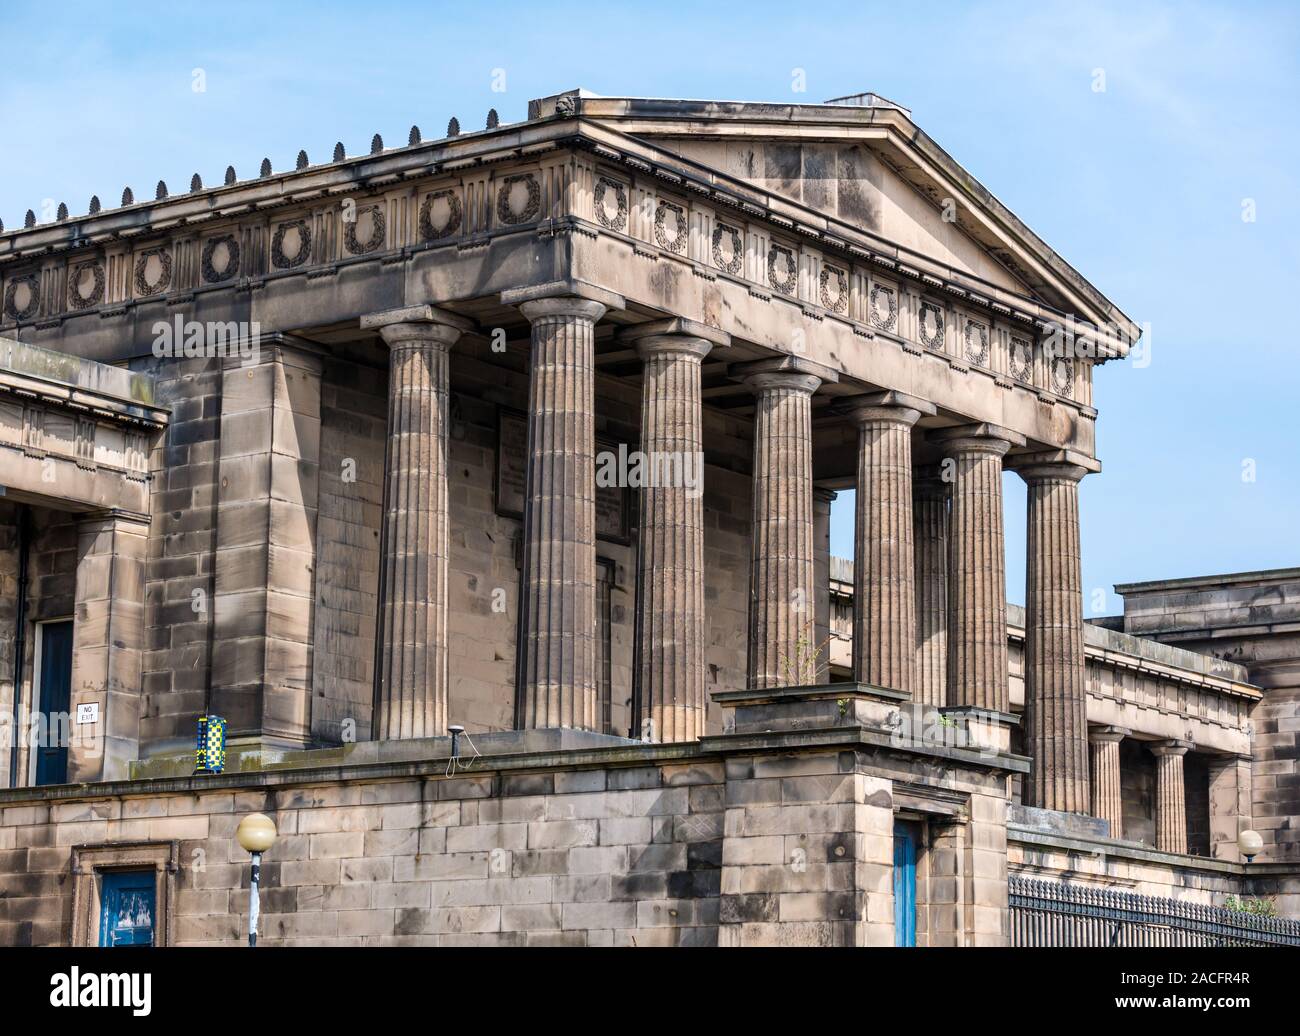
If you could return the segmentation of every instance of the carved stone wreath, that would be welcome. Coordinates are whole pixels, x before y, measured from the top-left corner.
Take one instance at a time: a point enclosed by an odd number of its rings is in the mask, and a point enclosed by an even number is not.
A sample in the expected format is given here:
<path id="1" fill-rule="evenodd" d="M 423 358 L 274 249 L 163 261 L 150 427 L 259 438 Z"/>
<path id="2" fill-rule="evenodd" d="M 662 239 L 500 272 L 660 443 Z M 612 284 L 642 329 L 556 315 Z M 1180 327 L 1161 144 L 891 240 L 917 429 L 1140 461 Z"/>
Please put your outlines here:
<path id="1" fill-rule="evenodd" d="M 964 336 L 966 360 L 970 363 L 979 366 L 987 366 L 989 357 L 989 338 L 987 326 L 974 320 L 967 320 Z"/>
<path id="2" fill-rule="evenodd" d="M 420 209 L 419 222 L 421 237 L 428 241 L 439 240 L 455 235 L 461 227 L 462 209 L 459 196 L 456 191 L 448 189 L 431 193 L 425 199 Z M 448 211 L 446 221 L 439 226 L 435 226 L 432 221 L 432 212 L 434 204 L 446 200 Z"/>
<path id="3" fill-rule="evenodd" d="M 204 244 L 201 254 L 201 277 L 205 283 L 215 283 L 229 279 L 238 273 L 240 260 L 240 246 L 234 235 L 223 235 L 208 239 Z M 226 249 L 226 263 L 221 269 L 217 269 L 213 261 L 217 249 L 224 245 Z"/>
<path id="4" fill-rule="evenodd" d="M 305 264 L 310 259 L 312 240 L 311 228 L 303 218 L 284 222 L 278 225 L 272 241 L 271 256 L 273 266 L 278 269 L 292 269 Z M 291 257 L 284 252 L 284 243 L 286 237 L 291 230 L 297 230 L 299 235 L 299 249 Z"/>
<path id="5" fill-rule="evenodd" d="M 600 177 L 597 182 L 594 192 L 594 205 L 597 218 L 601 225 L 609 229 L 620 232 L 626 229 L 628 214 L 628 202 L 626 190 L 623 184 L 607 177 Z M 616 211 L 611 217 L 606 206 L 606 197 L 612 191 L 616 206 Z"/>
<path id="6" fill-rule="evenodd" d="M 171 283 L 173 265 L 171 256 L 167 249 L 160 247 L 146 250 L 137 257 L 134 273 L 135 293 L 137 297 L 146 297 L 164 293 Z M 157 278 L 151 282 L 148 278 L 149 260 L 155 257 L 159 260 L 159 272 Z"/>
<path id="7" fill-rule="evenodd" d="M 739 273 L 743 264 L 743 240 L 738 229 L 722 223 L 717 223 L 714 229 L 712 237 L 712 258 L 715 266 L 726 273 L 734 275 Z M 730 260 L 726 259 L 722 250 L 723 237 L 730 237 L 732 252 Z"/>
<path id="8" fill-rule="evenodd" d="M 7 285 L 4 298 L 4 313 L 8 318 L 19 321 L 25 320 L 35 315 L 39 307 L 39 280 L 35 274 L 12 279 Z M 24 287 L 28 289 L 26 302 L 20 308 L 17 301 L 19 289 Z"/>
<path id="9" fill-rule="evenodd" d="M 1051 371 L 1053 385 L 1057 393 L 1064 396 L 1071 396 L 1074 385 L 1074 366 L 1071 359 L 1064 357 L 1058 357 L 1052 360 Z"/>
<path id="10" fill-rule="evenodd" d="M 356 255 L 365 254 L 378 249 L 384 242 L 386 231 L 386 213 L 380 205 L 374 205 L 366 209 L 357 211 L 353 220 L 345 221 L 344 232 L 344 244 L 349 253 Z M 367 211 L 371 213 L 372 231 L 370 237 L 365 241 L 358 241 L 356 228 L 360 216 Z"/>
<path id="11" fill-rule="evenodd" d="M 98 261 L 93 260 L 76 264 L 69 273 L 68 284 L 68 304 L 72 310 L 83 310 L 99 304 L 103 301 L 105 288 L 105 273 L 103 267 Z M 89 293 L 83 295 L 79 287 L 84 273 L 89 273 L 93 279 Z"/>
<path id="12" fill-rule="evenodd" d="M 538 216 L 541 206 L 541 191 L 536 177 L 532 173 L 504 177 L 497 198 L 497 217 L 502 224 L 513 225 L 529 222 Z M 527 200 L 523 209 L 517 212 L 512 209 L 511 204 L 512 187 L 520 183 L 524 184 L 527 190 Z"/>
<path id="13" fill-rule="evenodd" d="M 1013 336 L 1010 341 L 1009 352 L 1009 366 L 1012 377 L 1023 383 L 1029 383 L 1032 379 L 1032 365 L 1033 355 L 1031 343 L 1025 339 Z"/>
<path id="14" fill-rule="evenodd" d="M 688 236 L 688 220 L 683 207 L 661 200 L 657 206 L 654 223 L 655 240 L 658 246 L 667 251 L 678 254 L 684 252 Z M 673 218 L 673 227 L 671 236 L 668 227 L 668 221 L 670 214 Z"/>
<path id="15" fill-rule="evenodd" d="M 769 249 L 767 260 L 767 268 L 768 280 L 771 287 L 787 295 L 795 295 L 797 287 L 797 276 L 798 272 L 794 254 L 791 249 L 773 243 Z M 785 257 L 786 270 L 784 278 L 778 275 L 777 263 L 778 257 Z"/>
<path id="16" fill-rule="evenodd" d="M 918 321 L 919 336 L 923 345 L 928 348 L 942 351 L 945 341 L 944 314 L 938 306 L 931 303 L 922 303 Z"/>
<path id="17" fill-rule="evenodd" d="M 823 265 L 820 275 L 819 293 L 822 306 L 828 310 L 838 313 L 846 312 L 849 300 L 848 279 L 846 271 L 827 265 Z M 832 281 L 834 285 L 832 290 Z"/>
<path id="18" fill-rule="evenodd" d="M 874 284 L 870 293 L 870 315 L 872 323 L 877 327 L 883 330 L 893 330 L 896 325 L 898 308 L 896 295 L 893 289 L 881 284 Z"/>

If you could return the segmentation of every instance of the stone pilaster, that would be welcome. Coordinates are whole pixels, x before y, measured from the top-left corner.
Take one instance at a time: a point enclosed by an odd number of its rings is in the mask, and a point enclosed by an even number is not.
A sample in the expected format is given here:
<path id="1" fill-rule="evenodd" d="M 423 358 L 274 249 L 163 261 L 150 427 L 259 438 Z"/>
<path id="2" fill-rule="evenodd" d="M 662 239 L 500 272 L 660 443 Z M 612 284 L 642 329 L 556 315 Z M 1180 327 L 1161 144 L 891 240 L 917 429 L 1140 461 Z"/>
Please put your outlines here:
<path id="1" fill-rule="evenodd" d="M 144 573 L 149 525 L 148 516 L 114 511 L 88 514 L 78 520 L 78 542 L 75 586 L 77 619 L 74 623 L 69 728 L 73 738 L 68 757 L 68 782 L 92 782 L 128 779 L 130 763 L 138 757 L 139 728 L 142 705 L 142 662 L 145 645 L 144 622 Z M 77 723 L 78 706 L 98 705 L 95 723 Z"/>
<path id="2" fill-rule="evenodd" d="M 315 345 L 291 336 L 263 335 L 253 361 L 233 355 L 225 359 L 222 376 L 212 647 L 212 679 L 207 711 L 228 719 L 229 737 L 258 737 L 265 746 L 300 747 L 312 741 L 310 687 L 314 625 L 316 546 L 319 475 L 321 357 Z M 205 614 L 201 596 L 191 602 L 197 620 Z"/>
<path id="3" fill-rule="evenodd" d="M 1211 855 L 1217 859 L 1239 862 L 1243 859 L 1238 848 L 1238 837 L 1241 831 L 1252 827 L 1252 759 L 1248 756 L 1213 757 L 1209 763 L 1209 796 Z"/>
<path id="4" fill-rule="evenodd" d="M 1015 468 L 1028 485 L 1026 596 L 1025 701 L 1026 738 L 1032 766 L 1025 797 L 1028 805 L 1068 812 L 1087 813 L 1091 807 L 1088 785 L 1088 755 L 1078 493 L 1079 479 L 1099 466 L 1092 459 L 1064 451 L 1016 457 Z"/>
<path id="5" fill-rule="evenodd" d="M 917 681 L 912 700 L 922 704 L 938 707 L 946 705 L 948 540 L 949 536 L 949 485 L 941 479 L 938 468 L 928 467 L 917 472 L 913 484 L 913 530 L 915 569 L 917 642 Z"/>
<path id="6" fill-rule="evenodd" d="M 1005 713 L 1009 711 L 1004 534 L 1002 491 L 1002 458 L 1012 446 L 1024 444 L 1024 437 L 998 426 L 983 424 L 943 430 L 932 437 L 945 450 L 940 469 L 953 480 L 949 544 L 947 702 L 948 706 L 971 706 Z"/>
<path id="7" fill-rule="evenodd" d="M 681 320 L 642 325 L 623 337 L 633 341 L 643 362 L 640 448 L 646 475 L 639 492 L 640 514 L 638 548 L 636 636 L 638 718 L 635 726 L 657 742 L 694 741 L 706 731 L 705 652 L 702 407 L 700 393 L 701 363 L 720 336 L 712 332 L 709 338 L 680 331 Z"/>
<path id="8" fill-rule="evenodd" d="M 528 448 L 523 527 L 524 542 L 519 659 L 517 666 L 516 727 L 523 728 L 559 727 L 594 730 L 599 726 L 596 667 L 595 546 L 594 359 L 595 325 L 608 308 L 605 302 L 566 293 L 539 297 L 507 292 L 502 302 L 517 303 L 531 325 L 532 348 L 529 395 Z"/>
<path id="9" fill-rule="evenodd" d="M 362 327 L 377 329 L 390 349 L 390 366 L 384 524 L 382 636 L 378 707 L 373 727 L 376 740 L 445 735 L 448 722 L 448 431 L 449 351 L 472 322 L 426 305 L 371 315 L 362 319 Z"/>
<path id="10" fill-rule="evenodd" d="M 917 643 L 912 501 L 912 428 L 923 414 L 934 414 L 935 408 L 924 400 L 894 392 L 883 392 L 856 399 L 846 407 L 859 428 L 854 555 L 855 597 L 853 642 L 855 679 L 860 683 L 913 692 L 916 685 Z"/>
<path id="11" fill-rule="evenodd" d="M 1120 777 L 1120 743 L 1130 732 L 1126 729 L 1115 727 L 1100 727 L 1092 730 L 1089 735 L 1091 747 L 1090 789 L 1091 795 L 1091 815 L 1107 821 L 1109 825 L 1110 838 L 1123 839 L 1122 804 Z"/>
<path id="12" fill-rule="evenodd" d="M 835 372 L 803 360 L 787 357 L 733 367 L 755 395 L 749 670 L 750 686 L 757 688 L 809 684 L 817 680 L 817 650 L 815 638 L 811 399 L 816 389 Z"/>
<path id="13" fill-rule="evenodd" d="M 1161 850 L 1176 853 L 1187 853 L 1187 825 L 1183 759 L 1192 744 L 1176 739 L 1153 743 L 1150 748 L 1157 761 L 1156 800 L 1156 847 Z"/>

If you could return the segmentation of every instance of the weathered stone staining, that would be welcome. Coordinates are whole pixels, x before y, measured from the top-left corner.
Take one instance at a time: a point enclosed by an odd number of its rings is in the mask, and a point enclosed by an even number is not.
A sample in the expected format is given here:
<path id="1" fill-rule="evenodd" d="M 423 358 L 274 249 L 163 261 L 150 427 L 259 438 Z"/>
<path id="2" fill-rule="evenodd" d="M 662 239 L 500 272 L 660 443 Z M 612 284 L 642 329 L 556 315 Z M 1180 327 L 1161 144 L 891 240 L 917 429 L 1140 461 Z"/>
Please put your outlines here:
<path id="1" fill-rule="evenodd" d="M 942 430 L 931 437 L 945 450 L 944 466 L 952 478 L 948 596 L 948 617 L 947 704 L 974 707 L 1005 713 L 1009 711 L 1007 672 L 1004 529 L 1002 495 L 1002 458 L 1013 445 L 1024 445 L 1024 437 L 1008 429 L 985 424 Z"/>
<path id="2" fill-rule="evenodd" d="M 366 316 L 361 326 L 379 331 L 390 352 L 387 473 L 383 575 L 383 646 L 376 727 L 384 738 L 432 737 L 446 733 L 448 710 L 448 352 L 472 323 L 427 305 Z"/>
<path id="3" fill-rule="evenodd" d="M 1026 660 L 1025 723 L 1033 765 L 1026 795 L 1027 804 L 1068 812 L 1087 813 L 1091 807 L 1088 786 L 1088 732 L 1085 687 L 1078 483 L 1089 471 L 1100 468 L 1095 461 L 1063 451 L 1055 454 L 1026 454 L 1016 460 L 1016 469 L 1028 485 L 1028 550 L 1026 582 Z"/>
<path id="4" fill-rule="evenodd" d="M 887 688 L 912 691 L 916 688 L 917 641 L 911 437 L 913 427 L 923 414 L 934 414 L 935 408 L 924 400 L 898 393 L 883 393 L 855 399 L 849 411 L 859 430 L 854 562 L 855 582 L 854 670 L 857 681 Z"/>
<path id="5" fill-rule="evenodd" d="M 749 663 L 750 687 L 761 688 L 814 682 L 818 647 L 815 643 L 811 397 L 824 382 L 838 380 L 834 371 L 794 357 L 743 364 L 731 369 L 755 395 Z"/>
<path id="6" fill-rule="evenodd" d="M 74 615 L 71 708 L 87 720 L 54 778 L 25 740 L 0 746 L 0 943 L 87 943 L 99 868 L 159 874 L 159 943 L 226 943 L 240 934 L 245 900 L 224 872 L 196 887 L 175 878 L 188 847 L 230 861 L 230 809 L 283 813 L 271 940 L 460 945 L 889 945 L 910 938 L 894 908 L 913 906 L 922 945 L 1005 945 L 1012 937 L 1009 877 L 1087 878 L 1209 905 L 1230 894 L 1266 893 L 1300 914 L 1295 743 L 1296 571 L 1128 586 L 1125 616 L 1083 621 L 1078 483 L 1096 464 L 1093 368 L 1125 353 L 1138 328 L 922 134 L 905 109 L 870 94 L 816 107 L 605 99 L 577 90 L 532 101 L 527 122 L 446 134 L 348 156 L 340 141 L 330 162 L 202 184 L 120 208 L 0 230 L 0 712 L 15 723 L 43 709 L 32 658 L 46 625 Z M 1029 485 L 1026 608 L 1005 602 L 1003 469 Z M 230 766 L 220 782 L 192 775 L 194 724 L 205 714 L 230 721 Z M 831 500 L 856 489 L 853 560 L 830 557 Z M 916 903 L 894 903 L 894 867 L 908 830 L 918 857 Z M 140 326 L 194 330 L 195 351 L 141 353 Z M 1092 328 L 1093 355 L 1057 357 L 1047 344 L 1062 324 Z M 1236 835 L 1253 824 L 1265 838 L 1266 880 L 1242 868 Z M 641 461 L 607 484 L 606 450 Z M 929 199 L 944 197 L 972 217 L 950 225 Z"/>

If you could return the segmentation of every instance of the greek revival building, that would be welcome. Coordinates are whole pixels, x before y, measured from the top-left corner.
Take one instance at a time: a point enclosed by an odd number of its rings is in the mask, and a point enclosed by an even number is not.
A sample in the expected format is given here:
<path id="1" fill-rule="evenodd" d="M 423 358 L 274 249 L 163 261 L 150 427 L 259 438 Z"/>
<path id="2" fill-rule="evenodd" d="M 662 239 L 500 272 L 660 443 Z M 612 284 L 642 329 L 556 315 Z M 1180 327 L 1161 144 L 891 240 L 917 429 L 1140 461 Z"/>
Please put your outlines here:
<path id="1" fill-rule="evenodd" d="M 1140 347 L 1138 327 L 891 103 L 870 93 L 812 106 L 606 98 L 575 90 L 531 102 L 526 122 L 448 133 L 317 161 L 156 189 L 0 232 L 0 927 L 2 944 L 235 943 L 248 930 L 248 856 L 233 838 L 241 816 L 264 811 L 279 833 L 263 864 L 262 937 L 267 944 L 1041 945 L 1035 913 L 1103 894 L 1202 910 L 1243 940 L 1297 938 L 1285 920 L 1247 923 L 1232 904 L 1251 898 L 1300 917 L 1299 574 L 1294 570 L 1124 587 L 1124 617 L 1083 620 L 1078 500 L 1097 471 L 1093 369 Z M 1026 608 L 1006 605 L 1002 483 L 1009 470 L 1029 486 Z M 854 558 L 829 556 L 830 501 L 856 488 Z M 194 773 L 199 718 L 226 720 L 225 771 Z M 128 935 L 114 912 L 125 894 L 135 906 Z M 1263 846 L 1244 859 L 1241 832 L 1258 832 Z"/>

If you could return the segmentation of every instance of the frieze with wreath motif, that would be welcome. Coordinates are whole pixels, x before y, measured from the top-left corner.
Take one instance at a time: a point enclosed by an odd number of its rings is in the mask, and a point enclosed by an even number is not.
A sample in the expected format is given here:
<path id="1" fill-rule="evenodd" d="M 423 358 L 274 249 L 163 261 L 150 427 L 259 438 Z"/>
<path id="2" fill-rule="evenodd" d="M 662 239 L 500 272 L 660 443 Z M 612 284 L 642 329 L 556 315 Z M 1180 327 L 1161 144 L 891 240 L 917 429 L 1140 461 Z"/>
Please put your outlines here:
<path id="1" fill-rule="evenodd" d="M 29 319 L 37 313 L 39 306 L 39 277 L 33 274 L 13 279 L 7 284 L 4 299 L 4 313 L 11 319 L 18 321 Z M 17 303 L 18 291 L 24 287 L 28 288 L 28 297 L 21 309 Z"/>
<path id="2" fill-rule="evenodd" d="M 105 273 L 102 264 L 96 260 L 77 263 L 70 272 L 68 280 L 68 304 L 72 310 L 83 310 L 97 305 L 103 301 L 105 288 Z M 80 290 L 81 278 L 86 272 L 92 276 L 92 285 L 89 293 L 83 295 Z"/>
<path id="3" fill-rule="evenodd" d="M 233 235 L 223 235 L 207 239 L 201 253 L 201 275 L 204 283 L 216 283 L 229 279 L 238 273 L 240 261 L 240 244 Z M 224 246 L 226 250 L 226 263 L 220 270 L 215 267 L 214 259 L 217 249 Z"/>
<path id="4" fill-rule="evenodd" d="M 1072 395 L 1074 384 L 1074 368 L 1073 361 L 1066 357 L 1055 357 L 1052 362 L 1051 368 L 1052 380 L 1055 391 L 1060 395 L 1068 397 Z"/>
<path id="5" fill-rule="evenodd" d="M 769 249 L 767 261 L 767 273 L 770 286 L 781 293 L 792 296 L 796 293 L 798 269 L 793 251 L 789 248 L 780 245 L 772 244 Z M 785 258 L 785 277 L 778 276 L 777 263 L 777 258 Z"/>
<path id="6" fill-rule="evenodd" d="M 310 259 L 312 242 L 312 231 L 305 219 L 297 219 L 284 222 L 278 225 L 272 241 L 271 256 L 273 266 L 278 269 L 291 269 L 304 265 Z M 284 252 L 285 239 L 289 233 L 296 230 L 298 234 L 299 242 L 298 250 L 291 257 Z"/>
<path id="7" fill-rule="evenodd" d="M 898 306 L 896 294 L 892 288 L 881 284 L 873 284 L 869 298 L 871 320 L 874 325 L 883 330 L 890 331 L 894 330 L 897 320 Z"/>
<path id="8" fill-rule="evenodd" d="M 1012 377 L 1023 383 L 1029 383 L 1032 379 L 1032 369 L 1033 353 L 1031 343 L 1026 339 L 1018 337 L 1012 337 L 1009 346 L 1009 367 Z"/>
<path id="9" fill-rule="evenodd" d="M 173 264 L 171 254 L 164 246 L 145 250 L 137 258 L 134 274 L 135 296 L 146 297 L 164 293 L 171 284 Z M 159 260 L 159 272 L 157 278 L 151 282 L 148 278 L 149 260 L 155 257 Z"/>
<path id="10" fill-rule="evenodd" d="M 743 240 L 739 230 L 726 224 L 720 222 L 715 225 L 712 237 L 712 258 L 714 263 L 720 270 L 733 275 L 739 274 L 742 268 L 744 256 L 743 247 Z M 731 257 L 728 261 L 723 254 L 722 247 L 724 236 L 730 238 L 731 246 Z"/>
<path id="11" fill-rule="evenodd" d="M 843 313 L 847 311 L 849 297 L 848 276 L 846 271 L 829 265 L 823 265 L 820 276 L 819 293 L 822 306 L 828 310 L 837 313 Z M 834 284 L 834 291 L 832 292 L 832 280 Z"/>
<path id="12" fill-rule="evenodd" d="M 918 329 L 920 340 L 925 347 L 935 350 L 940 350 L 944 349 L 945 339 L 944 314 L 940 307 L 932 303 L 922 303 L 918 321 Z"/>
<path id="13" fill-rule="evenodd" d="M 609 229 L 620 232 L 625 230 L 629 211 L 626 188 L 622 183 L 607 177 L 599 177 L 594 192 L 594 203 L 596 216 L 601 225 Z M 605 205 L 607 194 L 613 192 L 616 208 L 615 214 L 610 215 Z"/>
<path id="14" fill-rule="evenodd" d="M 419 222 L 421 237 L 427 241 L 441 240 L 454 235 L 459 231 L 462 219 L 462 208 L 460 198 L 457 192 L 451 189 L 444 189 L 429 194 L 425 199 L 420 209 Z M 447 204 L 447 219 L 439 226 L 434 226 L 432 212 L 435 204 L 445 200 Z"/>
<path id="15" fill-rule="evenodd" d="M 386 231 L 386 213 L 380 205 L 373 205 L 367 209 L 357 210 L 353 219 L 344 221 L 344 244 L 349 253 L 356 255 L 365 254 L 376 250 L 384 243 Z M 367 211 L 371 214 L 372 228 L 370 237 L 365 241 L 358 240 L 356 227 L 361 215 Z"/>
<path id="16" fill-rule="evenodd" d="M 974 320 L 967 320 L 964 336 L 966 360 L 973 365 L 987 367 L 989 358 L 989 339 L 987 326 Z"/>
<path id="17" fill-rule="evenodd" d="M 656 243 L 660 248 L 673 253 L 680 254 L 684 252 L 688 235 L 688 220 L 684 209 L 680 206 L 664 200 L 659 200 L 654 221 L 654 230 Z M 673 217 L 673 232 L 670 236 L 668 229 L 669 216 Z"/>
<path id="18" fill-rule="evenodd" d="M 504 177 L 498 193 L 497 200 L 497 215 L 500 222 L 506 225 L 516 225 L 531 221 L 539 215 L 541 207 L 541 190 L 536 177 L 532 173 Z M 522 183 L 527 189 L 527 200 L 522 210 L 517 212 L 511 208 L 512 187 Z"/>

